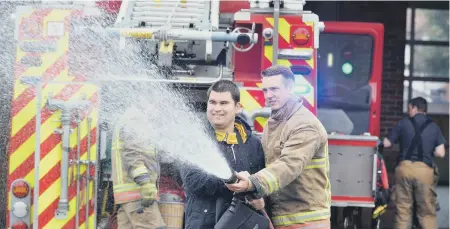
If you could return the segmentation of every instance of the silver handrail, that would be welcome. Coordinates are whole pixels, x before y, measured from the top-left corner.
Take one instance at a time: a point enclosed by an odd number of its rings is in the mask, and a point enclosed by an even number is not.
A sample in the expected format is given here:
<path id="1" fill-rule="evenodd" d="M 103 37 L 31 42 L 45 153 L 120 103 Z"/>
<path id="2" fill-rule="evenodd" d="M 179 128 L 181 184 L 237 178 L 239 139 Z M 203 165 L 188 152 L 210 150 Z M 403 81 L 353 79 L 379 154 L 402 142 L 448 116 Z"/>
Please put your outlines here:
<path id="1" fill-rule="evenodd" d="M 249 125 L 250 125 L 251 129 L 254 130 L 254 122 L 256 118 L 260 117 L 269 118 L 271 114 L 271 108 L 269 107 L 264 107 L 260 109 L 256 109 L 250 112 L 244 110 L 243 112 L 242 110 L 242 116 L 244 116 L 244 117 Z"/>

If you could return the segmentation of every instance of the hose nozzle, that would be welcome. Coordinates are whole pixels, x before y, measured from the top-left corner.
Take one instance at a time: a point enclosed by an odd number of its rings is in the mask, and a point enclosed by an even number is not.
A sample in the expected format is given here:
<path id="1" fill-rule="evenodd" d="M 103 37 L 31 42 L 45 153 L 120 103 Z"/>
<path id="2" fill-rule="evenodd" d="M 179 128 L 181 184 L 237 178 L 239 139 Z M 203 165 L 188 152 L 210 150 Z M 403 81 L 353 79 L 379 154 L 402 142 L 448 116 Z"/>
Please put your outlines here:
<path id="1" fill-rule="evenodd" d="M 238 180 L 237 175 L 236 177 L 236 172 L 233 170 L 231 170 L 231 174 L 232 174 L 230 178 L 226 179 L 221 179 L 227 184 L 232 184 L 237 182 Z"/>

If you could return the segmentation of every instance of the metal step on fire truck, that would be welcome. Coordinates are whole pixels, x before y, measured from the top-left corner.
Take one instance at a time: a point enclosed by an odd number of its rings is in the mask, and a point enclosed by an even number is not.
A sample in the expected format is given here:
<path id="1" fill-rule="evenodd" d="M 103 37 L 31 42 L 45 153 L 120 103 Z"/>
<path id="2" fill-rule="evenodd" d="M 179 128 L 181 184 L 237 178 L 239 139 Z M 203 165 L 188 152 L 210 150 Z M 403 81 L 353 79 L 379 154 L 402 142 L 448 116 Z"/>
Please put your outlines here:
<path id="1" fill-rule="evenodd" d="M 332 212 L 333 223 L 341 223 L 346 227 L 360 228 L 361 208 L 374 208 L 374 226 L 379 227 L 379 213 L 387 204 L 379 202 L 380 191 L 388 189 L 383 165 L 376 148 L 379 132 L 381 80 L 384 30 L 382 24 L 350 22 L 320 22 L 318 15 L 304 9 L 305 0 L 263 1 L 151 0 L 119 1 L 36 1 L 15 7 L 13 27 L 15 41 L 13 67 L 5 77 L 14 83 L 10 100 L 3 99 L 2 103 L 7 103 L 9 122 L 7 150 L 2 158 L 7 161 L 5 169 L 7 190 L 0 192 L 7 200 L 6 224 L 0 227 L 13 229 L 102 228 L 102 222 L 113 209 L 109 176 L 111 123 L 101 117 L 107 104 L 115 102 L 107 99 L 114 92 L 107 86 L 115 83 L 107 80 L 93 80 L 96 71 L 87 71 L 102 67 L 97 61 L 102 50 L 95 50 L 95 41 L 83 36 L 82 29 L 89 29 L 88 22 L 94 18 L 105 18 L 104 29 L 117 37 L 117 49 L 127 49 L 127 42 L 142 42 L 142 48 L 136 55 L 147 56 L 149 62 L 167 70 L 167 77 L 159 81 L 140 79 L 142 83 L 167 83 L 186 88 L 192 93 L 192 103 L 200 104 L 196 112 L 204 113 L 207 87 L 219 79 L 230 79 L 240 86 L 244 114 L 256 132 L 260 133 L 271 111 L 266 107 L 260 84 L 260 71 L 274 64 L 288 65 L 296 75 L 295 93 L 302 96 L 307 107 L 320 118 L 329 133 L 330 172 L 333 210 L 345 209 L 342 219 L 336 219 L 337 211 Z M 161 184 L 161 203 L 165 201 L 164 196 L 184 195 L 169 181 Z M 177 228 L 181 228 L 180 223 L 168 220 Z M 80 56 L 79 50 L 93 50 Z M 118 80 L 125 83 L 133 79 L 123 78 Z"/>

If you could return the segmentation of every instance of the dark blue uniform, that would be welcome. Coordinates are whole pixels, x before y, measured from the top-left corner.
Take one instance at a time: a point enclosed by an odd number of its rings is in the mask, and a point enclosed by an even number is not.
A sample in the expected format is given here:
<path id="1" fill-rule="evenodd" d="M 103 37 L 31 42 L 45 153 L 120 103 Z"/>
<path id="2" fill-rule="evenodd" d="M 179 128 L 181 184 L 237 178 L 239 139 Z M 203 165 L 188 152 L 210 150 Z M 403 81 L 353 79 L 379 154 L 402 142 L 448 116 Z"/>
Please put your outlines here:
<path id="1" fill-rule="evenodd" d="M 393 145 L 399 141 L 401 150 L 397 162 L 399 163 L 404 160 L 417 161 L 421 161 L 432 167 L 435 147 L 447 143 L 438 125 L 432 121 L 429 117 L 424 114 L 418 114 L 411 118 L 406 118 L 402 120 L 395 126 L 387 137 Z M 419 130 L 420 136 L 415 138 L 417 128 Z M 422 131 L 420 131 L 420 127 L 424 127 Z M 413 127 L 415 123 L 416 128 Z"/>
<path id="2" fill-rule="evenodd" d="M 427 115 L 418 113 L 412 118 L 406 118 L 402 120 L 395 126 L 386 138 L 393 144 L 400 142 L 400 150 L 395 171 L 396 186 L 392 197 L 396 208 L 396 212 L 395 229 L 408 229 L 412 226 L 414 209 L 419 223 L 422 229 L 436 229 L 436 203 L 437 201 L 435 187 L 436 180 L 433 167 L 434 152 L 436 147 L 446 143 L 441 131 L 437 124 L 432 121 Z"/>

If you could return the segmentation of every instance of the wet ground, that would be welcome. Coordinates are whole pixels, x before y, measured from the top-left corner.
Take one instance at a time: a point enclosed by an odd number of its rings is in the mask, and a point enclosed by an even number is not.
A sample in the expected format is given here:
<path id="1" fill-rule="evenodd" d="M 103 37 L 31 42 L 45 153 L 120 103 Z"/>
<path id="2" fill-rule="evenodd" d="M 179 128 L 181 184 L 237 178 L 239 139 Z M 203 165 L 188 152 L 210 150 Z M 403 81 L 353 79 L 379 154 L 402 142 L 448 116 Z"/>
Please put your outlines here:
<path id="1" fill-rule="evenodd" d="M 441 208 L 440 212 L 438 212 L 438 224 L 439 228 L 449 228 L 449 202 L 450 204 L 449 197 L 449 186 L 439 186 L 437 189 L 437 193 L 439 200 Z"/>

